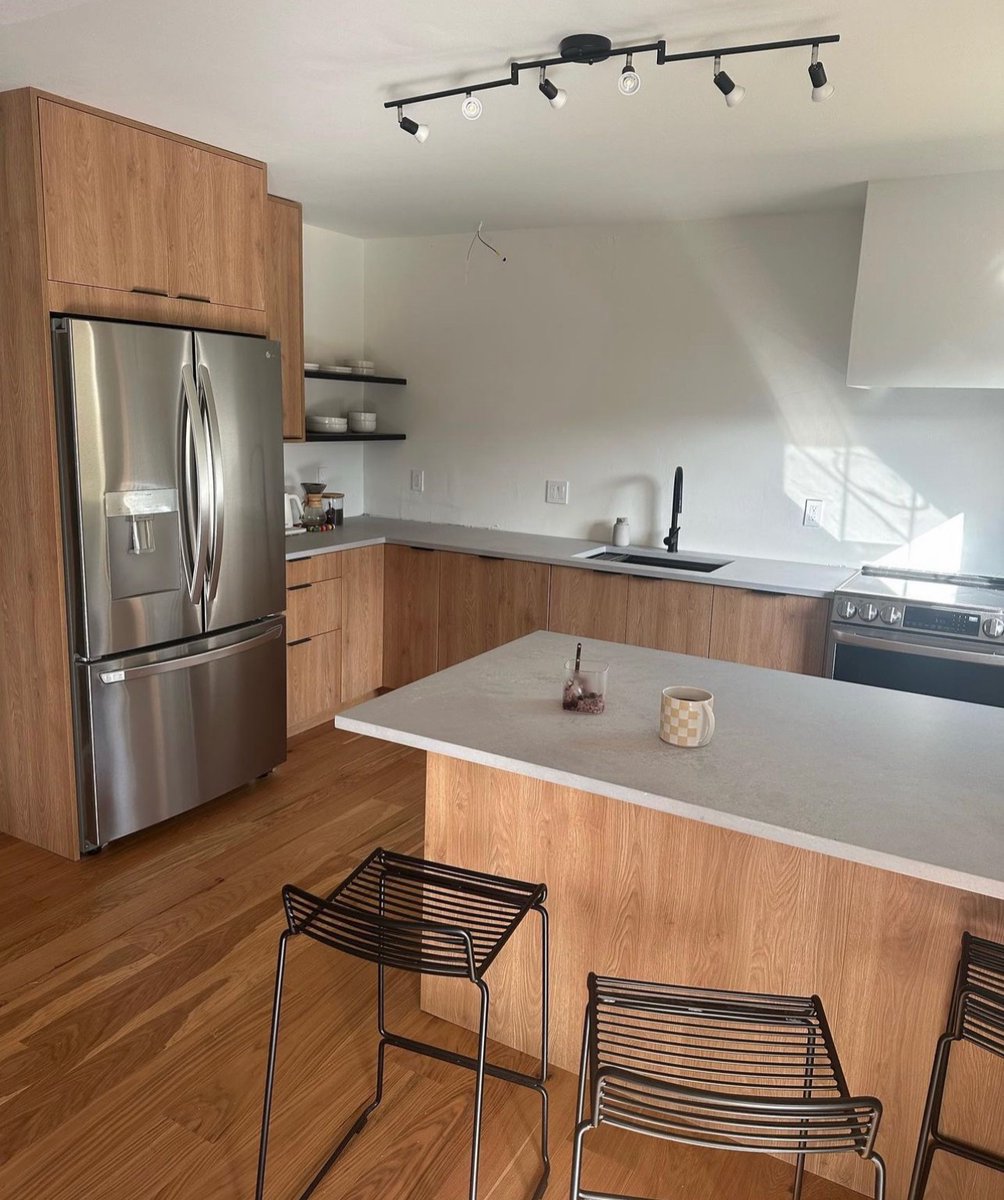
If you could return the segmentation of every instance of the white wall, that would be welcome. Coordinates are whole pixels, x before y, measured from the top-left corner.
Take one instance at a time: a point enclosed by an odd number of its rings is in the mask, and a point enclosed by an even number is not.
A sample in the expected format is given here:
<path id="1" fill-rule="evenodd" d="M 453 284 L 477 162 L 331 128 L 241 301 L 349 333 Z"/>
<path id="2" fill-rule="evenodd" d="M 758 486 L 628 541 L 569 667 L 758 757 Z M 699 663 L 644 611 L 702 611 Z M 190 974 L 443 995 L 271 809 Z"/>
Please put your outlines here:
<path id="1" fill-rule="evenodd" d="M 303 229 L 304 315 L 305 361 L 332 363 L 363 356 L 363 242 L 354 238 L 307 225 Z M 364 447 L 360 444 L 286 443 L 284 449 L 286 489 L 299 492 L 301 482 L 325 482 L 331 490 L 345 491 L 347 516 L 364 512 Z M 306 380 L 306 410 L 342 414 L 362 399 L 361 385 L 314 380 Z"/>
<path id="2" fill-rule="evenodd" d="M 398 425 L 409 434 L 407 443 L 366 449 L 366 508 L 370 513 L 604 539 L 615 515 L 628 515 L 636 543 L 659 544 L 668 525 L 673 467 L 684 464 L 686 483 L 681 548 L 853 564 L 892 553 L 904 561 L 998 571 L 1004 569 L 1004 394 L 984 391 L 856 391 L 844 385 L 862 222 L 860 210 L 824 213 L 675 223 L 499 233 L 493 240 L 509 258 L 504 265 L 478 246 L 465 278 L 466 236 L 371 240 L 365 244 L 365 343 L 380 368 L 408 375 L 408 389 L 385 389 L 374 404 L 386 426 Z M 570 480 L 568 507 L 544 504 L 546 478 Z M 804 499 L 826 500 L 823 529 L 801 527 Z M 425 470 L 425 494 L 408 490 L 411 467 Z"/>

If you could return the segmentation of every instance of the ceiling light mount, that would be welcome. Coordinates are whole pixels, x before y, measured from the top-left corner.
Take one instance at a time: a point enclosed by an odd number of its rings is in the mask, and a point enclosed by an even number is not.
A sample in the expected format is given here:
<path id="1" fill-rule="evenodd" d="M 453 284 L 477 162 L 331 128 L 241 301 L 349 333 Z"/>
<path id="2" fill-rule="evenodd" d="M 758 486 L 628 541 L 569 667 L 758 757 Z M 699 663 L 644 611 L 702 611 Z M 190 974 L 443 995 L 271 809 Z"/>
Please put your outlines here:
<path id="1" fill-rule="evenodd" d="M 563 38 L 558 46 L 561 59 L 568 62 L 585 63 L 590 65 L 607 60 L 612 54 L 612 41 L 605 36 L 593 34 L 578 34 Z"/>

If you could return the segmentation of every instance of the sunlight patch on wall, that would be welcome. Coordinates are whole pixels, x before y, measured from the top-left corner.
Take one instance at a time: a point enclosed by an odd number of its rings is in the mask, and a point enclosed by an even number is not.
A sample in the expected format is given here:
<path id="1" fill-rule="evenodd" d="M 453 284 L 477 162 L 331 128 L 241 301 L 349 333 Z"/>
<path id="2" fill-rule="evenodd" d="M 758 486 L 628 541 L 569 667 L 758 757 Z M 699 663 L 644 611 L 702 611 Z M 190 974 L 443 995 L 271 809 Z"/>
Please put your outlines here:
<path id="1" fill-rule="evenodd" d="M 839 543 L 861 546 L 869 558 L 890 565 L 951 571 L 961 568 L 965 514 L 947 515 L 937 508 L 867 446 L 801 446 L 788 443 L 784 452 L 784 492 L 800 510 L 806 496 L 824 499 L 823 529 Z"/>

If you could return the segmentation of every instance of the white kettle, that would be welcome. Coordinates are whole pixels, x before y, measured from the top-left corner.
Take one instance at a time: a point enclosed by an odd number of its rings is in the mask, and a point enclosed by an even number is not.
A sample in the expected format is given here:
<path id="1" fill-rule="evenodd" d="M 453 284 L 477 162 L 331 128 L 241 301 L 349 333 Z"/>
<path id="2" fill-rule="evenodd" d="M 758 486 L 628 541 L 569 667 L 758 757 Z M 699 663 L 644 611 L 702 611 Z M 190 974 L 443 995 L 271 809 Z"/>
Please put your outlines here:
<path id="1" fill-rule="evenodd" d="M 284 496 L 285 512 L 285 528 L 288 530 L 292 529 L 299 524 L 303 516 L 303 506 L 299 497 L 294 493 L 286 493 Z"/>

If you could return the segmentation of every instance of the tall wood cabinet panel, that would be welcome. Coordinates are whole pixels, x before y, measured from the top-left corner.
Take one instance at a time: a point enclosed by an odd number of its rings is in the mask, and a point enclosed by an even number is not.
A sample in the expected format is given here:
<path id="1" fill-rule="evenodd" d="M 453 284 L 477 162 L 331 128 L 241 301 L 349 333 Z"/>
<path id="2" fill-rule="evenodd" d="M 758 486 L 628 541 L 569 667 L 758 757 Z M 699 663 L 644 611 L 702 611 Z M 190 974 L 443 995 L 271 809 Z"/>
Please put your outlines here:
<path id="1" fill-rule="evenodd" d="M 342 560 L 343 611 L 342 634 L 342 677 L 341 688 L 342 702 L 346 703 L 379 689 L 383 682 L 384 634 L 384 574 L 385 546 L 378 545 L 339 552 Z"/>
<path id="2" fill-rule="evenodd" d="M 267 201 L 268 232 L 266 250 L 266 303 L 268 322 L 268 336 L 281 343 L 283 427 L 283 439 L 303 440 L 305 436 L 303 314 L 302 235 L 302 207 L 299 203 L 270 195 Z"/>
<path id="3" fill-rule="evenodd" d="M 70 106 L 39 98 L 38 105 L 48 277 L 54 280 L 126 291 L 145 290 L 169 293 L 169 238 L 168 199 L 171 193 L 169 140 Z"/>
<path id="4" fill-rule="evenodd" d="M 711 637 L 713 598 L 713 588 L 705 584 L 662 580 L 633 576 L 628 580 L 626 643 L 660 650 L 708 657 Z"/>
<path id="5" fill-rule="evenodd" d="M 385 545 L 384 602 L 383 686 L 395 689 L 437 671 L 440 614 L 440 561 L 444 556 L 437 552 L 396 545 Z"/>
<path id="6" fill-rule="evenodd" d="M 550 567 L 541 564 L 455 553 L 443 553 L 441 557 L 438 667 L 443 669 L 534 631 L 547 628 Z"/>
<path id="7" fill-rule="evenodd" d="M 0 674 L 0 830 L 69 858 L 79 858 L 76 796 L 55 421 L 43 235 L 40 160 L 35 96 L 28 88 L 0 94 L 0 473 L 7 502 L 20 495 L 33 501 L 19 506 L 17 519 L 5 521 L 0 569 L 0 645 L 4 657 Z"/>
<path id="8" fill-rule="evenodd" d="M 239 308 L 265 310 L 265 247 L 266 195 L 264 170 L 242 161 L 189 144 L 171 143 L 170 166 L 172 175 L 170 221 L 169 291 L 172 296 Z"/>
<path id="9" fill-rule="evenodd" d="M 822 674 L 829 608 L 829 603 L 826 599 L 771 593 L 734 588 L 715 587 L 710 650 L 711 657 L 768 668 L 815 675 Z"/>
<path id="10" fill-rule="evenodd" d="M 332 720 L 340 705 L 341 653 L 341 631 L 331 631 L 300 639 L 287 645 L 287 732 L 292 735 Z"/>
<path id="11" fill-rule="evenodd" d="M 548 624 L 548 630 L 583 637 L 622 643 L 626 640 L 629 579 L 624 575 L 589 569 L 554 566 L 551 570 Z"/>

